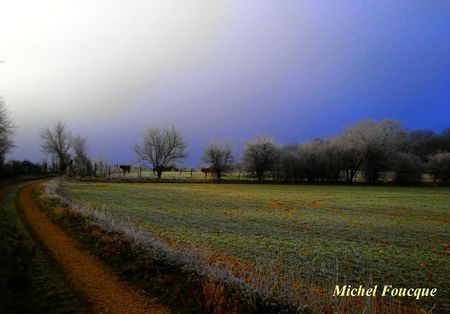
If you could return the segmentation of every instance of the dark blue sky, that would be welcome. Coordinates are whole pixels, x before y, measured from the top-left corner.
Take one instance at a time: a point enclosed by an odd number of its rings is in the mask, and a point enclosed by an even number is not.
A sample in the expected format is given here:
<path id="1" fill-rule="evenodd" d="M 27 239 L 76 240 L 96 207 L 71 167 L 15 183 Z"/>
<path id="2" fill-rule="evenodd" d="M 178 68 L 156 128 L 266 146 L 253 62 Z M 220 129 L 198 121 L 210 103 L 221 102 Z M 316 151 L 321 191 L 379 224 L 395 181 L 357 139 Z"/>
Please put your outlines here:
<path id="1" fill-rule="evenodd" d="M 160 1 L 148 5 L 144 2 L 130 6 L 123 2 L 111 4 L 107 1 L 88 12 L 82 10 L 75 1 L 70 9 L 47 4 L 45 13 L 33 13 L 34 23 L 17 34 L 2 30 L 8 40 L 0 41 L 0 52 L 7 61 L 0 69 L 0 87 L 18 124 L 17 149 L 10 157 L 40 159 L 38 129 L 59 118 L 66 122 L 75 133 L 80 133 L 89 139 L 92 155 L 105 157 L 112 162 L 132 162 L 135 158 L 132 148 L 147 127 L 173 124 L 181 130 L 189 143 L 190 156 L 185 165 L 198 165 L 202 147 L 211 137 L 233 139 L 237 149 L 247 140 L 257 135 L 270 135 L 282 143 L 298 142 L 321 136 L 329 136 L 362 119 L 399 118 L 407 129 L 425 128 L 440 131 L 450 125 L 450 1 L 243 1 L 211 3 L 199 0 L 182 6 L 182 10 Z M 64 28 L 64 35 L 48 35 L 44 26 L 38 41 L 34 32 L 43 22 Z M 30 47 L 35 47 L 39 57 L 27 53 Z M 65 16 L 64 21 L 53 17 L 59 13 Z"/>

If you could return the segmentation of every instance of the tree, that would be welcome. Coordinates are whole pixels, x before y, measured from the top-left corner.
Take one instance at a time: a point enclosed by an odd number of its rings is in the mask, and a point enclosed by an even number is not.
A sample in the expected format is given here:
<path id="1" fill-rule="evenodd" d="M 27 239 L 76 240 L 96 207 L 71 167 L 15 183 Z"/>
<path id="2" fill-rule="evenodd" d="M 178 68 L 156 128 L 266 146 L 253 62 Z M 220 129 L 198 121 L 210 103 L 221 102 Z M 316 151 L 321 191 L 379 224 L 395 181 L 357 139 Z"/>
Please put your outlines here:
<path id="1" fill-rule="evenodd" d="M 14 127 L 9 115 L 9 113 L 3 100 L 0 97 L 0 170 L 3 166 L 5 161 L 5 157 L 8 152 L 10 152 L 14 145 L 12 138 L 14 131 Z"/>
<path id="2" fill-rule="evenodd" d="M 428 166 L 429 171 L 434 175 L 435 181 L 438 180 L 442 182 L 450 182 L 450 152 L 441 152 L 443 153 L 438 153 L 429 157 L 429 161 Z"/>
<path id="3" fill-rule="evenodd" d="M 424 161 L 427 161 L 428 156 L 435 154 L 436 152 L 440 150 L 439 143 L 439 135 L 434 132 L 435 131 L 429 130 L 414 130 L 409 132 L 407 136 L 407 144 L 406 151 L 418 156 Z"/>
<path id="4" fill-rule="evenodd" d="M 450 152 L 450 128 L 445 128 L 441 133 L 439 137 L 439 151 L 445 151 Z"/>
<path id="5" fill-rule="evenodd" d="M 74 154 L 73 165 L 73 170 L 75 175 L 82 176 L 90 176 L 92 173 L 92 164 L 88 157 L 88 148 L 87 144 L 86 139 L 80 136 L 77 136 L 72 139 L 72 145 Z"/>
<path id="6" fill-rule="evenodd" d="M 323 178 L 325 174 L 324 162 L 323 157 L 323 151 L 324 141 L 321 139 L 316 139 L 303 144 L 299 147 L 300 151 L 300 156 L 301 164 L 308 182 L 316 182 L 319 178 Z"/>
<path id="7" fill-rule="evenodd" d="M 71 140 L 72 138 L 70 132 L 66 130 L 66 127 L 64 123 L 58 120 L 52 127 L 47 127 L 42 130 L 40 135 L 42 140 L 41 147 L 42 151 L 53 156 L 57 158 L 59 162 L 59 171 L 64 172 L 66 169 L 70 159 L 69 151 L 71 147 Z"/>
<path id="8" fill-rule="evenodd" d="M 398 183 L 413 183 L 420 182 L 422 175 L 422 167 L 423 169 L 422 161 L 419 156 L 415 155 L 411 153 L 403 152 L 399 152 L 396 156 L 393 165 L 393 170 L 395 174 L 394 181 Z"/>
<path id="9" fill-rule="evenodd" d="M 280 157 L 279 159 L 282 176 L 283 176 L 285 181 L 297 181 L 302 179 L 304 174 L 303 166 L 301 162 L 300 148 L 299 145 L 292 144 L 282 147 L 280 151 Z"/>
<path id="10" fill-rule="evenodd" d="M 355 179 L 357 175 L 363 161 L 363 153 L 361 148 L 352 140 L 352 136 L 348 134 L 344 133 L 344 134 L 334 139 L 335 143 L 340 147 L 341 151 L 340 150 L 342 161 L 342 169 L 345 174 L 345 179 L 347 183 L 352 183 Z"/>
<path id="11" fill-rule="evenodd" d="M 364 173 L 366 180 L 370 183 L 375 183 L 379 178 L 381 171 L 386 171 L 389 167 L 391 162 L 397 151 L 401 148 L 402 144 L 405 140 L 405 133 L 399 121 L 386 119 L 379 122 L 369 120 L 363 121 L 347 129 L 342 136 L 341 140 L 346 151 L 347 172 L 350 172 L 349 181 L 353 181 L 354 177 L 360 166 L 364 166 Z"/>
<path id="12" fill-rule="evenodd" d="M 345 166 L 345 157 L 343 148 L 339 145 L 339 141 L 335 138 L 323 141 L 322 150 L 322 159 L 325 170 L 325 179 L 328 181 L 337 182 L 341 181 L 341 173 Z"/>
<path id="13" fill-rule="evenodd" d="M 104 158 L 100 157 L 93 160 L 93 162 L 94 164 L 92 172 L 94 177 L 107 177 L 110 172 L 110 167 L 108 161 Z"/>
<path id="14" fill-rule="evenodd" d="M 450 127 L 445 129 L 441 132 L 441 136 L 445 138 L 446 140 L 450 141 Z"/>
<path id="15" fill-rule="evenodd" d="M 6 175 L 6 177 L 12 177 L 22 175 L 34 175 L 43 173 L 44 171 L 42 167 L 39 164 L 31 162 L 28 160 L 18 161 L 20 160 L 11 160 L 5 163 L 5 171 L 4 175 Z"/>
<path id="16" fill-rule="evenodd" d="M 262 181 L 266 172 L 273 170 L 278 160 L 279 156 L 279 149 L 274 140 L 266 137 L 263 137 L 247 142 L 243 150 L 243 160 L 246 170 L 253 174 L 259 180 L 257 181 Z"/>
<path id="17" fill-rule="evenodd" d="M 210 165 L 211 170 L 216 176 L 220 180 L 225 172 L 230 170 L 233 161 L 232 150 L 232 146 L 231 142 L 226 141 L 222 144 L 221 144 L 215 140 L 211 140 L 208 144 L 204 149 L 202 159 L 202 161 Z"/>
<path id="18" fill-rule="evenodd" d="M 160 179 L 163 171 L 170 166 L 175 166 L 176 162 L 181 160 L 187 157 L 186 149 L 187 145 L 180 132 L 172 126 L 161 130 L 157 128 L 150 128 L 144 136 L 143 146 L 135 145 L 135 151 L 141 162 L 154 169 L 157 173 L 158 178 Z"/>

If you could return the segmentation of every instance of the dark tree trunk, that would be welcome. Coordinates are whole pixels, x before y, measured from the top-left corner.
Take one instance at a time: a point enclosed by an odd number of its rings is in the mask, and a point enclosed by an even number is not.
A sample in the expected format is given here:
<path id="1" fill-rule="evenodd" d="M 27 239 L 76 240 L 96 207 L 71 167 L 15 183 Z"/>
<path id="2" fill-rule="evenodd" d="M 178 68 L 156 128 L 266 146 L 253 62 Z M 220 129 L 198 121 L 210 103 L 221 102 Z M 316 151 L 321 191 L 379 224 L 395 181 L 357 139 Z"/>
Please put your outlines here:
<path id="1" fill-rule="evenodd" d="M 65 172 L 65 171 L 67 167 L 65 159 L 65 156 L 61 155 L 59 157 L 59 163 L 60 161 L 59 168 L 60 172 Z"/>
<path id="2" fill-rule="evenodd" d="M 260 183 L 263 179 L 263 173 L 261 172 L 257 172 L 256 176 L 257 176 L 259 182 L 260 180 Z"/>

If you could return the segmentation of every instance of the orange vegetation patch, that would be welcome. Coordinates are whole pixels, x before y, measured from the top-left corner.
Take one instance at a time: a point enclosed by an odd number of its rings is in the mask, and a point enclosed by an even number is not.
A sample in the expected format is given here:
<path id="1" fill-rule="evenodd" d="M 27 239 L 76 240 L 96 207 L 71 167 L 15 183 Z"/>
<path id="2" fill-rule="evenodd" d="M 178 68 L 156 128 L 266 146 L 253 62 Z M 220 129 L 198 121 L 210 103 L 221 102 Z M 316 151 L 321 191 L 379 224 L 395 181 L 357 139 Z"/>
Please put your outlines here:
<path id="1" fill-rule="evenodd" d="M 269 203 L 270 207 L 271 206 L 277 207 L 281 205 L 281 203 L 279 201 L 275 200 Z"/>
<path id="2" fill-rule="evenodd" d="M 80 249 L 78 243 L 67 235 L 59 226 L 55 225 L 43 211 L 41 211 L 32 199 L 32 192 L 37 186 L 37 184 L 29 184 L 19 191 L 17 199 L 19 207 L 38 241 L 42 243 L 60 266 L 64 274 L 73 287 L 87 297 L 88 301 L 92 307 L 94 313 L 168 313 L 169 310 L 155 304 L 153 299 L 143 295 L 130 286 L 119 279 L 119 277 L 108 268 L 103 265 L 97 257 L 84 250 Z"/>
<path id="3" fill-rule="evenodd" d="M 288 204 L 292 204 L 292 202 L 285 201 L 284 200 L 282 204 L 281 201 L 275 200 L 271 202 L 269 202 L 269 206 L 276 208 L 278 210 L 289 212 L 293 211 L 293 208 L 286 206 Z"/>
<path id="4" fill-rule="evenodd" d="M 318 202 L 304 202 L 303 204 L 304 206 L 313 207 L 321 207 L 322 205 L 322 203 Z"/>
<path id="5" fill-rule="evenodd" d="M 400 215 L 391 213 L 378 212 L 374 213 L 378 216 L 386 217 L 391 218 L 396 218 L 400 217 Z"/>
<path id="6" fill-rule="evenodd" d="M 163 237 L 163 241 L 170 247 L 172 248 L 176 248 L 177 246 L 177 241 L 175 239 L 167 237 Z"/>
<path id="7" fill-rule="evenodd" d="M 221 253 L 216 253 L 211 256 L 210 261 L 213 264 L 217 263 L 221 263 L 226 265 L 230 267 L 235 274 L 238 275 L 243 271 L 250 271 L 254 269 L 255 265 L 255 264 L 242 259 L 237 258 L 232 256 L 220 254 Z"/>
<path id="8" fill-rule="evenodd" d="M 421 218 L 417 219 L 423 222 L 430 222 L 439 223 L 450 224 L 450 221 L 448 220 L 442 220 L 434 218 Z"/>

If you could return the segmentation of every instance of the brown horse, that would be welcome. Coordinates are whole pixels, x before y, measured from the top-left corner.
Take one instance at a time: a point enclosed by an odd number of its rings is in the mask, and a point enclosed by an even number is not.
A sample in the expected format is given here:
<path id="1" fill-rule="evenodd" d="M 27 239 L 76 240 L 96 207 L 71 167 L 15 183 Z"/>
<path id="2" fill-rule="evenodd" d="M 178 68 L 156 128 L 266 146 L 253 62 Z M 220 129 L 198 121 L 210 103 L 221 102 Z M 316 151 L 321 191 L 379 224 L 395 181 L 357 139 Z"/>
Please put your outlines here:
<path id="1" fill-rule="evenodd" d="M 127 172 L 130 173 L 131 171 L 131 165 L 120 165 L 119 168 L 123 171 L 123 175 L 124 177 Z"/>
<path id="2" fill-rule="evenodd" d="M 206 179 L 209 172 L 212 176 L 214 173 L 214 172 L 212 168 L 210 167 L 204 167 L 206 168 L 201 168 L 201 172 L 205 174 L 205 177 Z"/>

